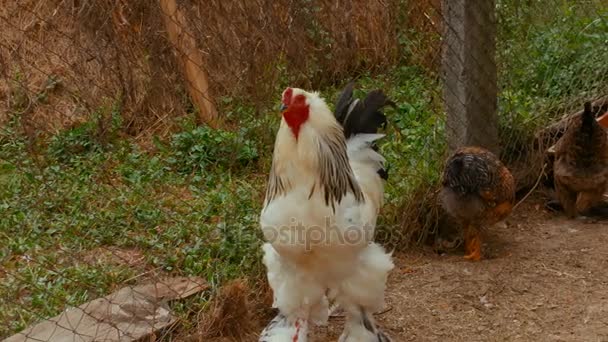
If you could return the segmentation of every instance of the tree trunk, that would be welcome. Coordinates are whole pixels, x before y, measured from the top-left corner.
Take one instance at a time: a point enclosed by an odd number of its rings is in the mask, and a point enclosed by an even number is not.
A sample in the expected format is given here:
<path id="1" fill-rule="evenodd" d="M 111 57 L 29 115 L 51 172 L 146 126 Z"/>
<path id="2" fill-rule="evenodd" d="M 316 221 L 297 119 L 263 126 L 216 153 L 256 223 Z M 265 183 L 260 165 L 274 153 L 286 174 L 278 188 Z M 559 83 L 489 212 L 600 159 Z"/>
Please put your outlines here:
<path id="1" fill-rule="evenodd" d="M 216 128 L 219 123 L 218 114 L 214 103 L 210 95 L 208 76 L 204 66 L 204 60 L 202 54 L 198 49 L 193 35 L 188 29 L 188 25 L 183 12 L 179 10 L 177 5 L 176 0 L 160 0 L 160 5 L 163 15 L 166 29 L 170 43 L 176 51 L 177 56 L 181 65 L 184 78 L 186 82 L 187 90 L 194 104 L 198 110 L 198 117 L 199 123 L 205 123 L 212 127 Z"/>

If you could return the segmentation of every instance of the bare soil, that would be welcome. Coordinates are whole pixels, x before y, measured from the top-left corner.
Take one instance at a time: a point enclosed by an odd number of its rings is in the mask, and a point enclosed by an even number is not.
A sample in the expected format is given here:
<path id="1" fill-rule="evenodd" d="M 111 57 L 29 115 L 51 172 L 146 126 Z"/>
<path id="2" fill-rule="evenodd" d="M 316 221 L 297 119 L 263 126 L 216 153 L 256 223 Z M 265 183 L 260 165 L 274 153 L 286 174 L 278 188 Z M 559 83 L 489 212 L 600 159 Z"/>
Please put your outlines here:
<path id="1" fill-rule="evenodd" d="M 395 254 L 395 270 L 390 274 L 387 295 L 387 309 L 376 315 L 379 325 L 396 341 L 608 341 L 608 222 L 600 222 L 587 219 L 567 220 L 563 215 L 546 212 L 540 200 L 532 200 L 518 208 L 511 217 L 488 232 L 484 244 L 485 259 L 477 263 L 464 260 L 461 254 L 438 255 L 429 248 L 412 252 Z M 313 341 L 336 341 L 342 331 L 343 317 L 331 318 L 328 326 L 315 328 Z"/>

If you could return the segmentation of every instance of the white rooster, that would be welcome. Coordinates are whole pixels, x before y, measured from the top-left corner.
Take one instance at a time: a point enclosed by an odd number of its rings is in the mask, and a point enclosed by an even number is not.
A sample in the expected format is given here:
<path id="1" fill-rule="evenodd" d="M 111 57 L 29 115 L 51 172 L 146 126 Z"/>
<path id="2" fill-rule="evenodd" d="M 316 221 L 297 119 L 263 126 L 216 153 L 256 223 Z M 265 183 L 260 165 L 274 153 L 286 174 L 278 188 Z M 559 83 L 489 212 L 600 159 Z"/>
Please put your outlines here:
<path id="1" fill-rule="evenodd" d="M 260 341 L 306 342 L 310 323 L 326 324 L 329 312 L 328 303 L 333 300 L 346 311 L 347 318 L 344 330 L 339 341 L 391 341 L 375 324 L 372 314 L 383 306 L 387 275 L 394 266 L 389 253 L 373 241 L 377 215 L 383 203 L 384 181 L 388 175 L 384 167 L 384 158 L 374 150 L 373 142 L 384 135 L 375 133 L 387 121 L 380 109 L 388 104 L 395 105 L 379 90 L 370 92 L 363 102 L 352 98 L 354 84 L 350 83 L 343 91 L 337 103 L 335 117 L 319 94 L 288 87 L 282 94 L 282 120 L 276 139 L 265 203 L 260 219 L 266 242 L 263 247 L 268 279 L 274 294 L 274 305 L 280 312 L 266 327 L 260 337 Z"/>

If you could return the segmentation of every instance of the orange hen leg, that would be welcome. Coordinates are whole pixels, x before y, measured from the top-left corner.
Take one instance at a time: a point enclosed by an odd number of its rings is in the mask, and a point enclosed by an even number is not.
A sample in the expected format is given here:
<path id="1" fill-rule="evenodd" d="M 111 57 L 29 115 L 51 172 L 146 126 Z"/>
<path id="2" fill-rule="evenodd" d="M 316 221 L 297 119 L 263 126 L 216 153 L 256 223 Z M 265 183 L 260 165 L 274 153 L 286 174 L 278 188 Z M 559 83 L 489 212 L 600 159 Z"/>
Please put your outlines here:
<path id="1" fill-rule="evenodd" d="M 465 228 L 465 232 L 464 236 L 465 240 L 465 250 L 466 254 L 464 258 L 471 261 L 479 261 L 481 258 L 481 238 L 479 230 L 472 226 L 468 224 Z"/>

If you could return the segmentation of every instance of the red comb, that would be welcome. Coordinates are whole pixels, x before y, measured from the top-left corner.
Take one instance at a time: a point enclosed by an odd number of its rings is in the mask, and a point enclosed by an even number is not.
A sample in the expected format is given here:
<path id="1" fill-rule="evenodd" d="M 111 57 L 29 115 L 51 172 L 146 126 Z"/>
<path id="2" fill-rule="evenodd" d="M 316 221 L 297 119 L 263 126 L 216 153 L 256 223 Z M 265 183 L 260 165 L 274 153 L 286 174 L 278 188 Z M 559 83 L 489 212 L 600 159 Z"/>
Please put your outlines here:
<path id="1" fill-rule="evenodd" d="M 292 98 L 293 94 L 293 89 L 289 87 L 283 92 L 283 94 L 282 103 L 287 105 L 291 103 Z"/>

